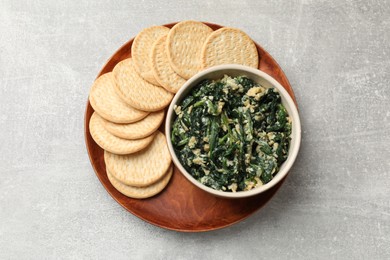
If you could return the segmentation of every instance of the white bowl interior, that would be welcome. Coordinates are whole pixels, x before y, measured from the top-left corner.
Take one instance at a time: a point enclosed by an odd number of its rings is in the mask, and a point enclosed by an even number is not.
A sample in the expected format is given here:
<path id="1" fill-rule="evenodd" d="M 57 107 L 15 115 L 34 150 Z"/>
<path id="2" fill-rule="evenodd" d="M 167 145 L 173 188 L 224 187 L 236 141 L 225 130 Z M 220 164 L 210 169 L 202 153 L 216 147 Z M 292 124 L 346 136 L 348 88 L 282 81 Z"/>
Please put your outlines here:
<path id="1" fill-rule="evenodd" d="M 241 65 L 230 64 L 228 65 L 221 65 L 209 68 L 195 75 L 185 83 L 173 99 L 168 110 L 165 127 L 168 146 L 175 164 L 188 180 L 198 187 L 208 192 L 217 196 L 231 198 L 241 198 L 256 195 L 265 191 L 276 185 L 279 182 L 285 177 L 292 166 L 297 156 L 301 141 L 301 126 L 298 112 L 294 102 L 285 89 L 273 78 L 262 71 Z M 248 191 L 232 192 L 226 192 L 215 190 L 200 183 L 187 172 L 178 159 L 174 151 L 171 139 L 171 127 L 177 115 L 174 112 L 174 106 L 180 103 L 198 83 L 205 79 L 221 79 L 225 74 L 235 77 L 236 76 L 244 75 L 267 88 L 275 87 L 279 92 L 281 97 L 282 103 L 285 107 L 292 121 L 292 130 L 290 147 L 287 160 L 282 164 L 278 172 L 271 181 L 264 185 Z"/>

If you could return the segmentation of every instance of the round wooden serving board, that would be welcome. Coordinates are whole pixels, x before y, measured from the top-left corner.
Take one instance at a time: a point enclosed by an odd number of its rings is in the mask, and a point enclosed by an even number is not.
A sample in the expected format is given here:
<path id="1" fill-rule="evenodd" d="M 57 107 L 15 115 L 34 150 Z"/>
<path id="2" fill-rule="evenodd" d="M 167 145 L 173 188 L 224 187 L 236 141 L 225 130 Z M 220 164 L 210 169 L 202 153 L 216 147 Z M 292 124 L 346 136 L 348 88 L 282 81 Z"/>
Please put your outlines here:
<path id="1" fill-rule="evenodd" d="M 87 102 L 85 117 L 85 140 L 90 160 L 97 176 L 108 193 L 122 206 L 127 210 L 136 216 L 150 223 L 163 228 L 179 231 L 188 232 L 197 232 L 214 230 L 228 226 L 238 222 L 249 216 L 266 204 L 272 197 L 283 183 L 283 181 L 278 185 L 262 194 L 254 197 L 239 199 L 225 199 L 213 196 L 201 190 L 189 182 L 179 171 L 175 166 L 174 173 L 167 187 L 159 194 L 151 198 L 142 200 L 129 198 L 118 192 L 110 183 L 107 177 L 104 159 L 104 151 L 95 143 L 90 134 L 89 129 L 89 121 L 91 116 L 94 111 L 89 102 Z M 270 54 L 263 49 L 260 45 L 256 44 L 259 55 L 259 69 L 267 73 L 277 80 L 288 92 L 295 102 L 296 102 L 292 89 L 285 74 Z M 120 48 L 107 62 L 100 72 L 98 76 L 111 71 L 117 63 L 124 59 L 131 57 L 131 46 L 134 39 L 131 39 Z M 204 23 L 216 30 L 223 26 L 209 23 Z M 164 25 L 170 28 L 177 23 Z M 159 129 L 163 132 L 164 122 Z"/>

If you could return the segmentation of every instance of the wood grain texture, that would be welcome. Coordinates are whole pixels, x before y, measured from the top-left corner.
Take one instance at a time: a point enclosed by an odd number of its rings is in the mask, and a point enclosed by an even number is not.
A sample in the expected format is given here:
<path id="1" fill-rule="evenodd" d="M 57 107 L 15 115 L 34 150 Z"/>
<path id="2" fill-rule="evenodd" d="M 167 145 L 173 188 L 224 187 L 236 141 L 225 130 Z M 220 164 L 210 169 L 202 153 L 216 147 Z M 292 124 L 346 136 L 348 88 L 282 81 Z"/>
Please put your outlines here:
<path id="1" fill-rule="evenodd" d="M 93 111 L 93 109 L 88 101 L 85 114 L 85 140 L 91 163 L 99 180 L 111 196 L 128 211 L 142 219 L 152 224 L 168 229 L 187 232 L 196 232 L 213 230 L 225 227 L 241 221 L 255 212 L 265 205 L 277 191 L 283 183 L 284 180 L 273 188 L 262 194 L 253 197 L 240 199 L 225 199 L 216 197 L 205 192 L 192 185 L 175 167 L 171 181 L 163 192 L 154 197 L 144 200 L 132 199 L 125 196 L 120 193 L 112 186 L 107 177 L 104 159 L 104 152 L 93 140 L 89 132 L 88 124 Z M 295 97 L 292 89 L 286 76 L 280 67 L 267 51 L 257 44 L 256 45 L 260 57 L 259 64 L 259 69 L 267 73 L 276 79 L 285 88 L 296 103 Z M 111 71 L 117 63 L 124 59 L 131 57 L 130 52 L 133 38 L 120 48 L 108 61 L 101 71 L 98 76 Z M 221 28 L 220 25 L 205 23 L 214 30 Z M 164 25 L 171 28 L 175 23 Z M 164 127 L 159 127 L 162 132 Z"/>

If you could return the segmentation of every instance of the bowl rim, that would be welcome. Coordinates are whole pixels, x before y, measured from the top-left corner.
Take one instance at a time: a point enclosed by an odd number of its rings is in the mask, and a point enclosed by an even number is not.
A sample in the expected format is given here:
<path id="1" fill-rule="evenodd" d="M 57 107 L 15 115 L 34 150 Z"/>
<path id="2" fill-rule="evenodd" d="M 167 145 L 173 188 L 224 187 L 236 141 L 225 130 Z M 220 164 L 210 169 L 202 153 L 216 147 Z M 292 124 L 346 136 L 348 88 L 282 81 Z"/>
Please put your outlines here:
<path id="1" fill-rule="evenodd" d="M 181 173 L 193 184 L 199 188 L 213 195 L 226 198 L 244 198 L 260 194 L 268 190 L 284 179 L 293 165 L 297 157 L 300 148 L 301 140 L 301 128 L 300 117 L 295 103 L 284 87 L 270 75 L 258 69 L 242 65 L 234 64 L 225 64 L 223 65 L 219 65 L 208 68 L 196 74 L 185 82 L 185 83 L 175 95 L 171 102 L 167 112 L 165 123 L 165 131 L 168 148 L 172 158 L 172 160 Z M 178 101 L 185 97 L 182 94 L 196 86 L 197 81 L 201 78 L 211 73 L 223 71 L 224 70 L 236 70 L 243 73 L 248 72 L 256 75 L 262 78 L 278 90 L 281 96 L 283 96 L 291 111 L 289 115 L 292 119 L 294 123 L 293 128 L 296 130 L 291 135 L 291 138 L 294 138 L 294 146 L 290 147 L 287 160 L 283 163 L 284 167 L 277 173 L 271 181 L 261 186 L 248 191 L 230 192 L 226 192 L 213 189 L 197 181 L 182 165 L 176 155 L 171 140 L 171 125 L 173 122 L 173 117 L 175 116 L 174 107 Z"/>

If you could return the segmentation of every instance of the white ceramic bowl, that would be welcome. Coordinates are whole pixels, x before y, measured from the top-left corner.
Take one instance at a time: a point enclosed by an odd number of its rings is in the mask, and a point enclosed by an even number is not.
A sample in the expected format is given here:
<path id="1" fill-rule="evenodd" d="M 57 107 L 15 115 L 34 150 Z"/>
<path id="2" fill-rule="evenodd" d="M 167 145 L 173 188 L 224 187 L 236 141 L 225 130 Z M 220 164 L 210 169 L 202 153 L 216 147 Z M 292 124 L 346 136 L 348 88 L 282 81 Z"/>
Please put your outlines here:
<path id="1" fill-rule="evenodd" d="M 174 163 L 186 178 L 192 183 L 203 190 L 214 195 L 227 198 L 240 198 L 252 196 L 259 194 L 271 188 L 281 181 L 285 177 L 292 166 L 297 156 L 300 147 L 301 139 L 301 126 L 298 112 L 293 100 L 285 89 L 273 78 L 269 75 L 259 70 L 241 65 L 229 64 L 227 65 L 221 65 L 209 68 L 196 74 L 186 82 L 174 97 L 168 109 L 165 128 L 168 147 Z M 266 88 L 275 87 L 279 92 L 281 97 L 282 103 L 285 107 L 292 121 L 292 130 L 290 147 L 287 160 L 282 164 L 279 170 L 271 181 L 261 186 L 248 191 L 230 192 L 218 191 L 206 186 L 198 181 L 189 174 L 181 164 L 174 151 L 171 139 L 171 127 L 176 117 L 174 110 L 174 106 L 180 103 L 198 83 L 205 79 L 221 79 L 225 74 L 235 77 L 235 76 L 244 75 L 265 87 Z"/>

